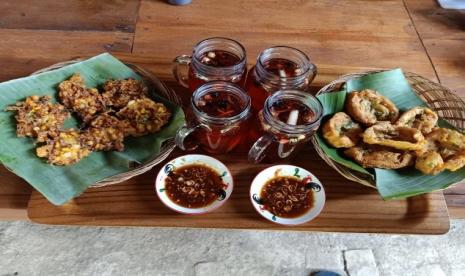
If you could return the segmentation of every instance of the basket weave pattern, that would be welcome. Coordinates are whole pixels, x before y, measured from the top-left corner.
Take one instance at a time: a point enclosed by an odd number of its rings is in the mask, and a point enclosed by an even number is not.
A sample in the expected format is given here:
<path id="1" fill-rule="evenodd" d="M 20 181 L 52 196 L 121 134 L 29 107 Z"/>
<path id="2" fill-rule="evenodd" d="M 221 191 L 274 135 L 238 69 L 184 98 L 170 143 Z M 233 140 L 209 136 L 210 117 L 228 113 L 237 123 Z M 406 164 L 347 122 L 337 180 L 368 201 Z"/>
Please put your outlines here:
<path id="1" fill-rule="evenodd" d="M 91 187 L 100 187 L 119 183 L 146 172 L 167 158 L 170 153 L 175 149 L 174 138 L 164 142 L 158 153 L 154 155 L 143 163 L 137 164 L 132 168 L 129 169 L 129 171 L 108 177 L 93 184 Z M 154 75 L 150 72 L 134 64 L 124 63 L 141 76 L 148 88 L 150 93 L 154 93 L 180 106 L 181 106 L 181 101 L 174 91 L 168 87 Z M 30 75 L 33 75 L 58 69 L 84 60 L 85 59 L 74 59 L 74 60 L 58 63 L 37 71 Z"/>
<path id="2" fill-rule="evenodd" d="M 450 90 L 442 85 L 431 81 L 419 75 L 408 72 L 405 75 L 413 91 L 433 110 L 437 113 L 439 117 L 447 121 L 459 130 L 463 132 L 465 129 L 465 102 Z M 319 145 L 315 137 L 311 139 L 315 149 L 319 155 L 326 163 L 337 171 L 343 176 L 348 179 L 370 187 L 376 188 L 374 179 L 369 178 L 368 176 L 348 168 L 335 162 L 328 156 L 324 152 Z M 316 95 L 340 91 L 342 87 L 348 80 L 361 77 L 369 74 L 383 72 L 389 70 L 377 70 L 360 73 L 357 73 L 344 75 L 325 86 L 318 91 Z"/>

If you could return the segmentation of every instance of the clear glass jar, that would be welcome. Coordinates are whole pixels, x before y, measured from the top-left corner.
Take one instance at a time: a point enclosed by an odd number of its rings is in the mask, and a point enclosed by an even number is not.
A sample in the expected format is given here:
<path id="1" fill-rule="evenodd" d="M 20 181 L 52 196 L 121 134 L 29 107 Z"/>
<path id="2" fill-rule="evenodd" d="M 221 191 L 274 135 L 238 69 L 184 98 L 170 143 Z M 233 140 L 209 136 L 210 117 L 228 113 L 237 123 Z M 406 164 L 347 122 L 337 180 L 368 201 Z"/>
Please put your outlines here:
<path id="1" fill-rule="evenodd" d="M 281 90 L 269 97 L 265 102 L 263 109 L 257 115 L 256 121 L 258 125 L 258 129 L 259 137 L 251 148 L 248 155 L 249 161 L 256 163 L 260 162 L 266 157 L 271 161 L 275 161 L 289 156 L 298 150 L 295 149 L 304 144 L 317 130 L 320 124 L 323 113 L 323 108 L 319 100 L 310 94 L 302 91 L 294 90 Z"/>
<path id="2" fill-rule="evenodd" d="M 292 89 L 306 91 L 317 74 L 317 67 L 313 64 L 305 53 L 295 48 L 284 46 L 277 46 L 266 49 L 259 55 L 255 66 L 249 70 L 245 87 L 252 100 L 252 108 L 256 113 L 262 108 L 265 101 L 270 95 L 277 91 L 287 89 Z"/>
<path id="3" fill-rule="evenodd" d="M 191 98 L 191 106 L 187 113 L 188 125 L 179 130 L 175 138 L 175 142 L 178 147 L 184 150 L 193 150 L 199 146 L 206 151 L 213 154 L 224 153 L 228 152 L 237 146 L 246 135 L 247 129 L 247 122 L 250 117 L 251 102 L 249 96 L 243 89 L 236 85 L 231 83 L 220 81 L 207 83 L 203 85 L 195 91 Z"/>
<path id="4" fill-rule="evenodd" d="M 190 92 L 194 92 L 199 87 L 207 82 L 216 81 L 227 81 L 238 85 L 244 87 L 245 78 L 247 73 L 247 61 L 245 48 L 238 42 L 228 38 L 214 37 L 203 40 L 196 45 L 193 50 L 192 56 L 186 55 L 179 56 L 174 59 L 173 68 L 173 74 L 177 81 L 184 87 L 189 88 Z M 181 74 L 180 65 L 188 66 L 187 76 Z"/>

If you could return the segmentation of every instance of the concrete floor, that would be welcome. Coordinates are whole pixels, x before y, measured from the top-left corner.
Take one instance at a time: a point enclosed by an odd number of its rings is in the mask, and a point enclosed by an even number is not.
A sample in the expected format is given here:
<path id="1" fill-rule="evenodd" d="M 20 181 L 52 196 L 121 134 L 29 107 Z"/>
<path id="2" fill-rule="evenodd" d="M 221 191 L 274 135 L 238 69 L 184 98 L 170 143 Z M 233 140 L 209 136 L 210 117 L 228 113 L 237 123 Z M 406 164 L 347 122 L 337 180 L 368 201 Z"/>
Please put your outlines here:
<path id="1" fill-rule="evenodd" d="M 26 222 L 0 222 L 0 275 L 267 275 L 311 275 L 314 270 L 325 269 L 336 271 L 343 275 L 447 275 L 465 275 L 465 220 L 453 220 L 449 234 L 439 236 L 391 235 L 288 232 L 203 230 L 155 228 L 60 227 L 39 225 Z"/>

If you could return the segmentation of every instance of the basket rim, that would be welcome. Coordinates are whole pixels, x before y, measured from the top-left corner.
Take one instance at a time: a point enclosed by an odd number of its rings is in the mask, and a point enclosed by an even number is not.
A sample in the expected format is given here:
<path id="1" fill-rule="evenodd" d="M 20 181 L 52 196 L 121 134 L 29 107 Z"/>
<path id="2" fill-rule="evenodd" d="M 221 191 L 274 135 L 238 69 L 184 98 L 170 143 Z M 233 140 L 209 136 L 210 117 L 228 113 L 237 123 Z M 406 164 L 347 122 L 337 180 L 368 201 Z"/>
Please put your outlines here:
<path id="1" fill-rule="evenodd" d="M 365 175 L 336 162 L 324 153 L 315 136 L 311 136 L 311 141 L 316 152 L 328 165 L 334 169 L 345 178 L 363 185 L 369 186 L 376 189 L 376 179 L 369 179 L 361 177 L 361 175 Z M 435 82 L 415 73 L 406 71 L 408 72 L 403 72 L 412 89 L 421 99 L 426 104 L 431 107 L 429 103 L 424 100 L 419 94 L 420 93 L 412 83 L 413 80 L 430 85 L 442 91 L 446 94 L 450 94 L 454 96 L 454 100 L 465 109 L 465 102 L 450 89 L 439 83 Z M 342 75 L 321 88 L 315 95 L 320 95 L 326 93 L 330 93 L 339 91 L 336 88 L 341 86 L 351 79 L 358 78 L 370 74 L 384 72 L 396 69 L 398 68 L 394 68 L 390 69 L 380 69 L 346 74 Z M 444 119 L 458 129 L 463 130 L 463 128 L 459 127 L 448 119 L 451 119 L 443 117 L 438 114 L 440 118 Z"/>
<path id="2" fill-rule="evenodd" d="M 118 183 L 123 182 L 148 171 L 166 159 L 176 147 L 174 137 L 164 141 L 158 153 L 154 155 L 144 162 L 139 164 L 135 167 L 131 168 L 127 171 L 107 177 L 92 184 L 89 188 L 101 187 Z M 126 65 L 133 69 L 136 73 L 142 77 L 144 82 L 149 81 L 152 88 L 160 94 L 159 90 L 164 91 L 161 96 L 167 100 L 181 107 L 181 100 L 174 90 L 170 88 L 162 81 L 151 72 L 136 64 L 122 61 Z M 59 69 L 65 66 L 70 65 L 87 60 L 87 58 L 82 57 L 78 57 L 73 59 L 56 63 L 32 72 L 30 76 Z"/>

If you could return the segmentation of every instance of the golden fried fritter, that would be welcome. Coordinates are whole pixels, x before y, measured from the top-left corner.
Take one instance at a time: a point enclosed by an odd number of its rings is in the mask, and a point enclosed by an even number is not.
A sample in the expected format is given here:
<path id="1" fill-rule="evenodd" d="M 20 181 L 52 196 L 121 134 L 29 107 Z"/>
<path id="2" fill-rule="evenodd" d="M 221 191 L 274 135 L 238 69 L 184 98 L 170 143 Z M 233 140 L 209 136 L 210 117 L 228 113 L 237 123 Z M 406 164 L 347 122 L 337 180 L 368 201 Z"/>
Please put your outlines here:
<path id="1" fill-rule="evenodd" d="M 17 137 L 30 137 L 37 138 L 37 142 L 45 142 L 49 137 L 54 138 L 63 126 L 64 122 L 70 115 L 61 104 L 52 104 L 50 96 L 38 96 L 34 95 L 26 98 L 25 101 L 19 102 L 14 105 L 7 108 L 8 111 L 17 111 L 15 118 L 17 122 Z"/>
<path id="2" fill-rule="evenodd" d="M 417 157 L 415 164 L 415 168 L 422 172 L 422 173 L 427 174 L 435 175 L 444 170 L 444 163 L 443 159 L 439 153 L 435 151 L 429 151 Z"/>
<path id="3" fill-rule="evenodd" d="M 426 142 L 424 137 L 419 130 L 412 128 L 392 125 L 391 123 L 387 122 L 381 122 L 376 124 L 371 127 L 367 128 L 363 134 L 363 141 L 368 144 L 373 144 L 385 146 L 390 147 L 401 150 L 421 150 L 425 146 Z"/>
<path id="4" fill-rule="evenodd" d="M 427 143 L 423 150 L 415 151 L 418 157 L 416 163 L 416 168 L 426 174 L 436 174 L 444 170 L 455 171 L 465 166 L 465 151 L 464 147 L 465 136 L 459 132 L 449 129 L 441 128 L 437 128 L 427 135 L 426 138 Z"/>
<path id="5" fill-rule="evenodd" d="M 332 116 L 332 118 L 325 123 L 322 129 L 323 136 L 329 144 L 337 148 L 347 148 L 355 146 L 361 138 L 360 136 L 363 131 L 359 124 L 355 123 L 346 113 L 342 112 L 338 112 Z"/>
<path id="6" fill-rule="evenodd" d="M 429 138 L 437 142 L 443 147 L 453 150 L 465 150 L 465 135 L 457 131 L 451 129 L 443 128 L 435 128 L 428 136 Z"/>
<path id="7" fill-rule="evenodd" d="M 415 158 L 413 154 L 409 152 L 405 152 L 397 151 L 391 148 L 385 147 L 363 144 L 357 146 L 346 149 L 344 153 L 365 168 L 376 168 L 393 169 L 397 169 L 413 165 Z"/>
<path id="8" fill-rule="evenodd" d="M 387 98 L 373 90 L 367 89 L 362 91 L 355 91 L 348 94 L 345 104 L 347 113 L 355 120 L 365 125 L 370 126 L 380 121 L 387 121 L 394 122 L 398 117 L 399 112 L 396 106 Z"/>
<path id="9" fill-rule="evenodd" d="M 458 152 L 451 156 L 447 158 L 445 158 L 444 167 L 444 169 L 451 171 L 455 171 L 465 166 L 465 151 L 458 151 Z"/>
<path id="10" fill-rule="evenodd" d="M 148 90 L 146 86 L 140 81 L 133 79 L 128 79 L 124 80 L 110 80 L 106 82 L 103 87 L 104 91 L 102 95 L 105 105 L 118 109 L 125 107 L 130 101 L 149 97 L 148 96 Z"/>
<path id="11" fill-rule="evenodd" d="M 59 97 L 61 102 L 69 109 L 75 112 L 82 118 L 84 122 L 88 122 L 98 113 L 103 112 L 105 108 L 102 97 L 96 88 L 86 88 L 83 80 L 80 74 L 75 74 L 68 80 L 64 81 L 59 84 Z"/>
<path id="12" fill-rule="evenodd" d="M 131 135 L 136 137 L 159 131 L 169 120 L 171 114 L 167 107 L 161 103 L 157 103 L 147 98 L 143 99 L 135 100 L 129 102 L 127 106 L 120 110 L 116 115 L 123 121 L 125 128 L 125 136 Z"/>
<path id="13" fill-rule="evenodd" d="M 63 166 L 73 164 L 79 161 L 83 158 L 89 155 L 91 152 L 85 145 L 83 137 L 80 132 L 73 129 L 68 130 L 59 132 L 58 136 L 51 140 L 47 141 L 47 144 L 36 149 L 36 152 L 39 157 L 46 158 L 50 164 Z"/>
<path id="14" fill-rule="evenodd" d="M 84 134 L 85 144 L 93 151 L 109 151 L 113 150 L 122 151 L 124 150 L 124 143 L 123 145 L 124 137 L 123 126 L 122 122 L 115 117 L 108 114 L 99 115 L 91 121 L 88 128 Z"/>
<path id="15" fill-rule="evenodd" d="M 430 133 L 436 125 L 438 120 L 438 116 L 435 112 L 428 108 L 424 107 L 415 107 L 403 113 L 399 118 L 396 123 L 396 125 L 409 127 L 419 129 L 424 135 Z"/>

